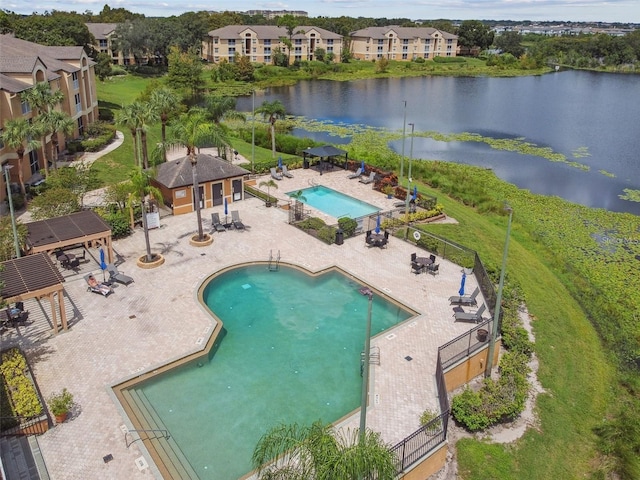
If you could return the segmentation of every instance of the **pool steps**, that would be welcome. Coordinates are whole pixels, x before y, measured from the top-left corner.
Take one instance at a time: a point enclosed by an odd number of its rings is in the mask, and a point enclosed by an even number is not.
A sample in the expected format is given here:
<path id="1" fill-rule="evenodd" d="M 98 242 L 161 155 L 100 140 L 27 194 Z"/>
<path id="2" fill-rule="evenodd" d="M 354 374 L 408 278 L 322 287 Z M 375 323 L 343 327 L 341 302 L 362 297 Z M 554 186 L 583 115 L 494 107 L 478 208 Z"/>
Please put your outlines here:
<path id="1" fill-rule="evenodd" d="M 164 479 L 183 480 L 194 480 L 199 478 L 186 458 L 175 442 L 171 437 L 167 438 L 160 434 L 148 434 L 144 432 L 138 432 L 152 457 L 156 466 L 160 471 Z M 134 388 L 122 390 L 122 394 L 131 411 L 130 418 L 140 425 L 140 430 L 153 430 L 158 431 L 167 430 L 143 392 Z"/>

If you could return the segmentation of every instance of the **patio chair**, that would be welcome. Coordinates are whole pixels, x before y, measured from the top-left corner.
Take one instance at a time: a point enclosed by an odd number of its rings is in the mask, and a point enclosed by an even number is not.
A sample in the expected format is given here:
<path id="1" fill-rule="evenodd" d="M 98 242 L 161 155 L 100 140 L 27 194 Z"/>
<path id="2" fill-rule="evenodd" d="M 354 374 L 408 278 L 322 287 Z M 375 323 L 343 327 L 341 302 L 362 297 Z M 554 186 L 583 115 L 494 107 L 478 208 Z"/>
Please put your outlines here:
<path id="1" fill-rule="evenodd" d="M 476 298 L 480 291 L 479 287 L 476 287 L 474 291 L 473 291 L 471 295 L 461 296 L 453 296 L 449 297 L 449 301 L 451 305 L 463 305 L 474 306 L 478 304 Z"/>
<path id="2" fill-rule="evenodd" d="M 424 266 L 416 262 L 412 262 L 411 265 L 411 269 L 412 273 L 419 274 L 423 272 L 424 270 Z"/>
<path id="3" fill-rule="evenodd" d="M 479 323 L 483 320 L 482 315 L 486 309 L 485 304 L 482 304 L 479 309 L 475 312 L 463 312 L 458 306 L 454 313 L 455 321 L 461 321 L 466 322 Z"/>
<path id="4" fill-rule="evenodd" d="M 356 172 L 347 176 L 348 179 L 353 179 L 358 178 L 362 175 L 363 171 L 361 167 L 359 167 L 356 171 Z"/>
<path id="5" fill-rule="evenodd" d="M 284 175 L 284 177 L 291 178 L 293 178 L 293 175 L 290 173 L 289 172 L 286 165 L 283 164 L 282 169 L 282 175 Z"/>
<path id="6" fill-rule="evenodd" d="M 222 232 L 226 231 L 226 229 L 223 224 L 222 224 L 218 213 L 212 213 L 211 216 L 212 225 L 212 229 L 214 229 L 218 232 Z"/>
<path id="7" fill-rule="evenodd" d="M 427 273 L 428 273 L 434 276 L 438 274 L 439 274 L 439 264 L 431 264 L 427 266 Z"/>
<path id="8" fill-rule="evenodd" d="M 106 283 L 98 282 L 95 278 L 92 273 L 90 273 L 86 275 L 85 274 L 84 278 L 88 286 L 86 291 L 90 291 L 94 293 L 100 294 L 106 297 L 110 294 L 113 293 L 113 289 L 108 285 Z"/>
<path id="9" fill-rule="evenodd" d="M 432 254 L 431 253 L 429 257 L 433 265 L 435 263 L 436 259 L 436 255 Z"/>
<path id="10" fill-rule="evenodd" d="M 239 216 L 239 212 L 236 210 L 232 211 L 231 212 L 232 222 L 235 228 L 241 230 L 245 229 L 245 225 L 244 225 Z"/>
<path id="11" fill-rule="evenodd" d="M 369 177 L 361 178 L 360 178 L 359 182 L 365 184 L 369 184 L 373 182 L 374 182 L 376 174 L 375 172 L 370 172 L 370 173 Z"/>
<path id="12" fill-rule="evenodd" d="M 117 267 L 113 263 L 107 264 L 107 270 L 109 274 L 109 281 L 114 281 L 121 284 L 127 286 L 135 281 L 133 278 L 119 272 Z"/>
<path id="13" fill-rule="evenodd" d="M 415 252 L 411 254 L 411 263 L 412 263 L 416 262 L 417 256 L 417 252 L 416 254 Z"/>
<path id="14" fill-rule="evenodd" d="M 276 180 L 282 180 L 283 178 L 281 174 L 277 173 L 275 167 L 271 167 L 270 169 L 271 177 Z"/>
<path id="15" fill-rule="evenodd" d="M 20 324 L 24 323 L 27 319 L 29 312 L 24 310 L 24 302 L 16 302 L 15 306 L 7 309 L 6 312 L 7 319 L 4 323 L 7 325 L 14 326 L 20 323 Z"/>

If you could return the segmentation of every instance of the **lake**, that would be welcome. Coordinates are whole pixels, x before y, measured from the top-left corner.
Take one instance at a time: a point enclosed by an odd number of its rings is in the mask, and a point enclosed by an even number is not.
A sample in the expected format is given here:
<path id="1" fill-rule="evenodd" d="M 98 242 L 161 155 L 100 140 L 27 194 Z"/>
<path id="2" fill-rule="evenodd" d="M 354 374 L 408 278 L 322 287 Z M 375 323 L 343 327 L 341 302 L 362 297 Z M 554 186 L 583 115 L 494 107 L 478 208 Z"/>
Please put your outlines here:
<path id="1" fill-rule="evenodd" d="M 574 71 L 569 70 L 537 76 L 507 78 L 475 77 L 433 77 L 359 80 L 350 82 L 304 81 L 290 87 L 278 87 L 256 94 L 256 107 L 266 100 L 281 100 L 289 114 L 335 123 L 360 124 L 402 131 L 406 106 L 407 134 L 411 129 L 409 123 L 415 124 L 415 131 L 437 131 L 443 133 L 471 132 L 494 138 L 522 138 L 541 147 L 549 147 L 573 161 L 589 166 L 589 171 L 537 157 L 492 149 L 487 144 L 471 142 L 442 142 L 415 137 L 411 151 L 408 134 L 405 145 L 405 155 L 414 159 L 451 161 L 490 168 L 502 179 L 535 193 L 558 196 L 587 206 L 640 215 L 640 203 L 620 199 L 624 189 L 640 189 L 640 116 L 636 103 L 640 95 L 640 76 Z M 294 133 L 330 143 L 349 142 L 323 133 L 299 131 Z M 251 97 L 238 100 L 238 110 L 251 111 Z M 401 140 L 390 145 L 398 152 L 402 151 Z"/>

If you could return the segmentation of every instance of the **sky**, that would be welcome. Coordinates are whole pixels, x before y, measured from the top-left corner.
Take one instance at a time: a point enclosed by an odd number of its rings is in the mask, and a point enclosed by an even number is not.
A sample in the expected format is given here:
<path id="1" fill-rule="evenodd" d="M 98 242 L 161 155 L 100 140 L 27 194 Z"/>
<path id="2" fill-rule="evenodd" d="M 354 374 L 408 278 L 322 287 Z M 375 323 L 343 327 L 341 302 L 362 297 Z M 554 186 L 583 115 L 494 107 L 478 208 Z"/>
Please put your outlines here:
<path id="1" fill-rule="evenodd" d="M 179 15 L 185 12 L 206 10 L 215 11 L 233 10 L 242 12 L 255 9 L 272 10 L 305 10 L 310 17 L 337 17 L 341 16 L 358 17 L 389 18 L 471 20 L 508 20 L 600 22 L 640 23 L 640 0 L 437 0 L 298 0 L 278 1 L 260 0 L 210 1 L 196 0 L 43 0 L 0 0 L 0 8 L 20 14 L 42 13 L 53 10 L 99 13 L 106 3 L 113 8 L 122 8 L 149 16 L 164 16 Z"/>

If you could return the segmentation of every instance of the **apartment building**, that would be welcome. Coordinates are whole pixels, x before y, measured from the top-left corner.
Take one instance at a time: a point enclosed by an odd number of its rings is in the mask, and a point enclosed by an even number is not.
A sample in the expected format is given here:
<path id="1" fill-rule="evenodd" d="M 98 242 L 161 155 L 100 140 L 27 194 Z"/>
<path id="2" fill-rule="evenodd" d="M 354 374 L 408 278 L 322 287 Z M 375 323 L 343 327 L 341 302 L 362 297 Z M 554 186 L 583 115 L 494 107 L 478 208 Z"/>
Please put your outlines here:
<path id="1" fill-rule="evenodd" d="M 290 39 L 286 27 L 259 25 L 246 26 L 242 25 L 233 25 L 210 31 L 202 44 L 202 58 L 210 62 L 218 63 L 224 59 L 232 63 L 236 54 L 249 57 L 251 62 L 269 64 L 273 63 L 273 54 L 277 47 L 284 53 L 289 55 L 289 62 L 315 60 L 315 49 L 322 48 L 327 54 L 332 53 L 334 57 L 334 62 L 340 62 L 343 46 L 343 40 L 342 36 L 324 29 L 313 26 L 299 26 L 295 28 L 291 41 L 292 45 L 290 51 L 282 39 Z"/>
<path id="2" fill-rule="evenodd" d="M 85 23 L 88 29 L 95 39 L 94 47 L 101 53 L 105 53 L 112 59 L 112 63 L 118 65 L 135 65 L 135 58 L 131 55 L 125 56 L 122 51 L 116 49 L 114 45 L 115 31 L 118 25 L 117 23 Z"/>
<path id="3" fill-rule="evenodd" d="M 52 91 L 63 91 L 64 99 L 58 107 L 73 119 L 76 126 L 72 138 L 82 136 L 86 126 L 98 119 L 98 103 L 95 78 L 94 63 L 81 46 L 44 46 L 15 38 L 10 35 L 0 35 L 0 124 L 0 133 L 7 121 L 19 118 L 34 119 L 34 113 L 28 102 L 22 101 L 21 94 L 31 88 L 37 83 L 48 82 Z M 23 179 L 28 182 L 30 178 L 44 168 L 45 151 L 51 152 L 51 135 L 45 137 L 46 144 L 25 151 L 22 164 Z M 18 183 L 18 157 L 16 152 L 3 144 L 0 139 L 0 162 L 1 166 L 10 165 L 10 183 Z M 0 201 L 6 198 L 7 190 L 3 175 L 0 181 Z M 59 151 L 65 150 L 64 136 L 59 133 L 58 140 Z"/>
<path id="4" fill-rule="evenodd" d="M 389 60 L 410 61 L 418 58 L 431 59 L 440 56 L 455 57 L 457 49 L 457 36 L 434 28 L 426 27 L 412 27 L 387 26 L 383 27 L 370 27 L 352 32 L 351 36 L 350 50 L 353 58 L 364 60 L 377 60 L 384 57 Z"/>

